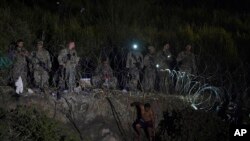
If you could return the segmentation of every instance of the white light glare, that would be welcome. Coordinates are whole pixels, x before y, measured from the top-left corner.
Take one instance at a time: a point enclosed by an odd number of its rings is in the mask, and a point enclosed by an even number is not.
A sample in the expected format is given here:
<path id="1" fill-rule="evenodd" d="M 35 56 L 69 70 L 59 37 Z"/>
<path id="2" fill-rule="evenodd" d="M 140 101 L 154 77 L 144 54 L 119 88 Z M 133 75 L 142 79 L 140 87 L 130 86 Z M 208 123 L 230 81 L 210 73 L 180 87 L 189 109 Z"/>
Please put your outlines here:
<path id="1" fill-rule="evenodd" d="M 191 104 L 191 108 L 192 106 L 195 110 L 199 109 L 193 104 Z"/>
<path id="2" fill-rule="evenodd" d="M 138 47 L 137 43 L 136 45 L 135 43 L 133 46 L 133 49 L 137 49 Z"/>

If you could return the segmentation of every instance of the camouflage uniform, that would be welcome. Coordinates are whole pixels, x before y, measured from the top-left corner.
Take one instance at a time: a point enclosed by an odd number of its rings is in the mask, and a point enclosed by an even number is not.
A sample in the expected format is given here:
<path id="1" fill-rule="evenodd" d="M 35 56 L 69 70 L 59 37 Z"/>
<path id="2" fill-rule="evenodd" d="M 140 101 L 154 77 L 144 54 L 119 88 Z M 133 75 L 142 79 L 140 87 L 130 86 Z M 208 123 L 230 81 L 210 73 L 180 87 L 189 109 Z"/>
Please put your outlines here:
<path id="1" fill-rule="evenodd" d="M 112 88 L 112 89 L 116 88 L 117 84 L 117 80 L 116 77 L 113 76 L 113 72 L 112 68 L 108 65 L 104 65 L 102 64 L 98 66 L 95 71 L 95 76 L 92 77 L 92 82 L 94 86 L 94 87 L 99 88 L 103 87 L 106 88 Z"/>
<path id="2" fill-rule="evenodd" d="M 27 50 L 26 49 L 22 47 L 23 48 L 16 48 L 18 49 L 14 51 L 14 61 L 12 71 L 12 78 L 14 82 L 19 78 L 20 75 L 21 77 L 21 78 L 23 82 L 23 87 L 26 88 L 27 84 L 27 75 L 28 71 L 27 60 L 25 55 L 27 52 Z"/>
<path id="3" fill-rule="evenodd" d="M 189 74 L 196 73 L 195 57 L 193 53 L 185 51 L 184 51 L 180 53 L 179 53 L 177 57 L 177 61 L 179 65 L 179 68 L 181 72 L 185 72 Z"/>
<path id="4" fill-rule="evenodd" d="M 145 68 L 144 72 L 143 83 L 144 90 L 149 92 L 150 90 L 150 92 L 154 91 L 156 78 L 156 62 L 155 64 L 156 59 L 154 54 L 147 54 L 144 58 L 144 64 Z"/>
<path id="5" fill-rule="evenodd" d="M 43 49 L 33 52 L 31 57 L 32 59 L 33 70 L 34 76 L 35 85 L 38 87 L 43 89 L 43 88 L 48 86 L 49 74 L 49 72 L 52 66 L 49 53 L 47 50 Z"/>
<path id="6" fill-rule="evenodd" d="M 159 81 L 158 84 L 160 92 L 167 93 L 169 93 L 169 74 L 168 70 L 170 69 L 169 64 L 171 60 L 172 62 L 172 55 L 170 51 L 168 50 L 164 51 L 160 51 L 157 55 L 157 63 L 159 66 L 157 67 L 158 81 Z"/>
<path id="7" fill-rule="evenodd" d="M 126 68 L 130 69 L 129 70 L 129 74 L 130 78 L 128 85 L 129 89 L 132 90 L 136 90 L 137 88 L 138 83 L 140 79 L 140 71 L 142 70 L 143 66 L 143 57 L 141 53 L 139 52 L 131 52 L 127 54 Z"/>
<path id="8" fill-rule="evenodd" d="M 76 86 L 76 65 L 77 67 L 79 60 L 79 56 L 78 58 L 77 53 L 75 49 L 70 50 L 70 49 L 67 48 L 60 51 L 58 58 L 59 65 L 62 66 L 62 78 L 61 76 L 59 84 L 61 88 L 65 88 L 65 83 L 70 92 L 74 92 L 73 91 Z"/>

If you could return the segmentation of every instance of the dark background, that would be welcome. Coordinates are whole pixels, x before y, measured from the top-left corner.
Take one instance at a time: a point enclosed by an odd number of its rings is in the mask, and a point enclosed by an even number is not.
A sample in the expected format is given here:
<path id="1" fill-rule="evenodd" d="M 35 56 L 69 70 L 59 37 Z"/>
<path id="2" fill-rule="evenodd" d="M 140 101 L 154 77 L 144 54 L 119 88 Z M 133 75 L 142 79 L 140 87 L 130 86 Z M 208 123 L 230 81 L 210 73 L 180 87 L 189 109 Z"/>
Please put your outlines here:
<path id="1" fill-rule="evenodd" d="M 10 43 L 20 38 L 24 39 L 26 47 L 31 51 L 34 50 L 33 44 L 38 39 L 44 40 L 47 49 L 52 54 L 52 58 L 56 59 L 59 51 L 63 46 L 67 40 L 74 39 L 77 44 L 77 50 L 82 59 L 82 63 L 91 67 L 90 72 L 96 65 L 101 55 L 105 55 L 110 57 L 112 67 L 118 74 L 124 66 L 124 62 L 127 53 L 133 43 L 137 43 L 145 55 L 147 45 L 154 45 L 159 51 L 166 41 L 170 43 L 175 56 L 189 43 L 193 45 L 193 50 L 196 56 L 199 72 L 205 75 L 216 74 L 224 74 L 229 71 L 233 80 L 237 83 L 248 78 L 249 63 L 248 61 L 250 37 L 250 12 L 249 8 L 250 2 L 241 0 L 141 0 L 57 0 L 59 1 L 51 0 L 2 0 L 0 3 L 0 42 L 1 52 L 7 52 Z"/>

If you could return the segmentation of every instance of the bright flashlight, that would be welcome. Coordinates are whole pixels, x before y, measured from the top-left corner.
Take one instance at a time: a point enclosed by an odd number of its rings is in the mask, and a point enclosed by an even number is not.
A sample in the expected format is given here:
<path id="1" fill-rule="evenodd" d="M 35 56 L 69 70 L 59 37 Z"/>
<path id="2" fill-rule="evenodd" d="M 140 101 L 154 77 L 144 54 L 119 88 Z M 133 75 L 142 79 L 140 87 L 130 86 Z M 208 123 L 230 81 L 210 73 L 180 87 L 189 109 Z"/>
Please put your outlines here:
<path id="1" fill-rule="evenodd" d="M 172 56 L 170 55 L 166 56 L 169 58 Z"/>
<path id="2" fill-rule="evenodd" d="M 191 104 L 191 107 L 196 110 L 199 109 L 193 104 Z"/>
<path id="3" fill-rule="evenodd" d="M 137 43 L 136 45 L 135 43 L 133 46 L 133 49 L 137 49 L 138 47 Z"/>
<path id="4" fill-rule="evenodd" d="M 156 67 L 159 68 L 159 64 L 157 64 Z"/>

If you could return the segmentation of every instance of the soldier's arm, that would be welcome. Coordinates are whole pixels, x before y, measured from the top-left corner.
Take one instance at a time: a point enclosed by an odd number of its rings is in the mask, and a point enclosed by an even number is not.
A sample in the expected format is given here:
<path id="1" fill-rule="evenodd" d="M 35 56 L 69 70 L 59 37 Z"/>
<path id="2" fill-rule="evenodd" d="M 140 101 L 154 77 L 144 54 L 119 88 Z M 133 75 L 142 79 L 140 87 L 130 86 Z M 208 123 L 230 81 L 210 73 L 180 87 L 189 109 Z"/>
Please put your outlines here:
<path id="1" fill-rule="evenodd" d="M 162 53 L 158 52 L 155 57 L 156 64 L 158 64 L 162 61 L 161 54 Z"/>
<path id="2" fill-rule="evenodd" d="M 126 61 L 126 68 L 130 68 L 131 62 L 131 53 L 128 53 Z"/>
<path id="3" fill-rule="evenodd" d="M 76 51 L 74 52 L 75 54 L 73 62 L 75 66 L 77 65 L 80 59 L 78 56 Z"/>
<path id="4" fill-rule="evenodd" d="M 176 59 L 177 62 L 179 62 L 183 60 L 183 52 L 182 52 L 180 53 L 179 53 Z"/>
<path id="5" fill-rule="evenodd" d="M 31 55 L 33 54 L 29 53 L 25 48 L 22 52 L 22 55 L 26 57 L 25 58 L 29 61 L 31 60 L 33 56 Z"/>
<path id="6" fill-rule="evenodd" d="M 27 51 L 24 47 L 21 52 L 21 56 L 22 55 L 26 57 L 29 57 L 30 55 L 28 51 L 28 49 Z"/>
<path id="7" fill-rule="evenodd" d="M 33 64 L 36 64 L 37 63 L 37 59 L 35 58 L 36 54 L 36 52 L 35 51 L 31 52 L 29 56 L 27 56 L 28 60 L 32 61 L 29 63 Z"/>
<path id="8" fill-rule="evenodd" d="M 149 64 L 149 60 L 148 56 L 145 56 L 143 62 L 145 67 L 147 67 Z"/>
<path id="9" fill-rule="evenodd" d="M 58 59 L 59 65 L 65 65 L 63 61 L 63 57 L 64 58 L 66 53 L 65 52 L 64 50 L 61 50 L 59 54 Z"/>

